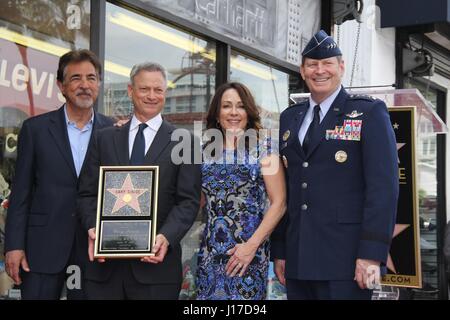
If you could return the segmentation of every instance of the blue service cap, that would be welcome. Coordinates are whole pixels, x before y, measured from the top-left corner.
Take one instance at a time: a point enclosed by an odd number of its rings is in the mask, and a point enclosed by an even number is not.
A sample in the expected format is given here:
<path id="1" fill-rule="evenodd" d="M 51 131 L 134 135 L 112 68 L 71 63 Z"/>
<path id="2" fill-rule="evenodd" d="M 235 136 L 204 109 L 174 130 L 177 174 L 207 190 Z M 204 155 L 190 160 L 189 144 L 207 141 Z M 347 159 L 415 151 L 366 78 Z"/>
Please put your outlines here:
<path id="1" fill-rule="evenodd" d="M 315 34 L 308 43 L 301 54 L 305 58 L 309 58 L 318 60 L 321 59 L 325 59 L 331 57 L 338 56 L 342 55 L 341 51 L 332 37 L 328 35 L 325 31 L 321 30 Z"/>

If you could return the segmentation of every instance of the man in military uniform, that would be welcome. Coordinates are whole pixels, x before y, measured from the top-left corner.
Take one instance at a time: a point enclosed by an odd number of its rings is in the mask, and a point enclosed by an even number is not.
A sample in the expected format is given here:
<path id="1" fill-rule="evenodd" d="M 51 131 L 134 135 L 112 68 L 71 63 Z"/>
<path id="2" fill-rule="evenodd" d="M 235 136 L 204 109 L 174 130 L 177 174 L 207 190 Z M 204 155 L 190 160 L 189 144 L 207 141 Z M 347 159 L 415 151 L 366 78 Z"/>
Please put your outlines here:
<path id="1" fill-rule="evenodd" d="M 369 97 L 349 95 L 340 83 L 345 69 L 341 51 L 331 37 L 321 30 L 309 42 L 302 53 L 301 75 L 311 92 L 310 98 L 285 110 L 280 117 L 280 153 L 287 171 L 288 199 L 288 211 L 283 222 L 278 227 L 272 239 L 272 255 L 275 259 L 275 272 L 282 283 L 286 284 L 288 299 L 370 299 L 374 285 L 379 284 L 380 270 L 384 272 L 395 222 L 398 194 L 398 164 L 396 142 L 386 105 L 381 101 Z"/>

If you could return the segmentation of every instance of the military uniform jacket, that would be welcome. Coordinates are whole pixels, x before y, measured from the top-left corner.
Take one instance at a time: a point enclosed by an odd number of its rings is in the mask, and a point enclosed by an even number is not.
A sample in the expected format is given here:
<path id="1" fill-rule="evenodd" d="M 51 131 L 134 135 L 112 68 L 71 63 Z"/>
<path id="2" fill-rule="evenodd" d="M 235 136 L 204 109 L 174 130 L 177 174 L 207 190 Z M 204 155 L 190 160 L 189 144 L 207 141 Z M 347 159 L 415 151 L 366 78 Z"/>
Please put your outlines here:
<path id="1" fill-rule="evenodd" d="M 293 106 L 282 112 L 280 120 L 280 154 L 287 169 L 286 174 L 288 193 L 288 211 L 274 233 L 272 241 L 272 257 L 286 259 L 285 277 L 289 279 L 318 280 L 350 280 L 354 279 L 355 263 L 357 258 L 377 260 L 386 263 L 395 221 L 398 195 L 398 160 L 395 137 L 386 106 L 382 101 L 363 96 L 351 96 L 342 88 L 320 125 L 320 135 L 313 137 L 307 155 L 303 151 L 298 136 L 299 130 L 309 106 L 309 100 Z"/>

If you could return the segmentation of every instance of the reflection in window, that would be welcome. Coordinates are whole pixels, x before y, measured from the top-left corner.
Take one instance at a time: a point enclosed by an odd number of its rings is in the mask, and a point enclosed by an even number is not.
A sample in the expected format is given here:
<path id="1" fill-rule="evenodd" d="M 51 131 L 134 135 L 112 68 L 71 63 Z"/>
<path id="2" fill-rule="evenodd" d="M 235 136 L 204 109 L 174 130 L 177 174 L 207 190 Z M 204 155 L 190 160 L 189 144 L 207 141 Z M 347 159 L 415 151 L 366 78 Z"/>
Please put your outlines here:
<path id="1" fill-rule="evenodd" d="M 63 104 L 64 100 L 56 84 L 56 74 L 59 57 L 68 51 L 72 49 L 89 47 L 90 24 L 90 0 L 69 1 L 63 0 L 24 0 L 8 1 L 2 0 L 0 14 L 0 289 L 0 301 L 13 285 L 11 280 L 4 272 L 4 232 L 6 211 L 6 201 L 10 194 L 12 179 L 16 164 L 18 135 L 23 121 L 30 117 L 55 110 Z"/>
<path id="2" fill-rule="evenodd" d="M 147 61 L 157 62 L 165 67 L 168 73 L 169 86 L 166 98 L 166 105 L 163 111 L 164 118 L 176 126 L 192 129 L 193 121 L 202 121 L 205 117 L 210 97 L 214 93 L 215 81 L 215 45 L 193 35 L 166 25 L 157 21 L 108 3 L 106 13 L 105 66 L 109 66 L 105 75 L 104 110 L 105 114 L 121 117 L 127 116 L 132 113 L 132 106 L 127 93 L 127 85 L 129 81 L 129 74 L 133 65 Z"/>
<path id="3" fill-rule="evenodd" d="M 420 226 L 420 237 L 422 266 L 423 286 L 423 290 L 413 289 L 413 299 L 437 299 L 438 295 L 437 249 L 436 219 L 437 211 L 437 159 L 436 148 L 437 138 L 433 131 L 433 124 L 419 115 L 419 126 L 417 150 L 418 185 Z M 436 111 L 437 91 L 428 87 L 417 81 L 412 80 L 406 82 L 406 86 L 419 89 L 425 98 L 430 101 Z"/>
<path id="4" fill-rule="evenodd" d="M 71 1 L 61 0 L 43 1 L 45 0 L 21 0 L 19 1 L 2 1 L 2 7 L 0 11 L 0 28 L 2 36 L 11 35 L 19 35 L 31 37 L 36 40 L 60 46 L 60 47 L 73 49 L 78 48 L 89 48 L 90 20 L 90 0 Z M 20 41 L 25 38 L 19 36 L 15 38 Z"/>
<path id="5" fill-rule="evenodd" d="M 278 70 L 274 69 L 270 66 L 256 61 L 236 52 L 232 52 L 230 71 L 231 70 L 230 80 L 240 82 L 246 85 L 252 93 L 255 99 L 257 104 L 261 109 L 261 116 L 263 127 L 268 129 L 279 128 L 279 115 L 283 110 L 289 106 L 289 75 Z"/>
<path id="6" fill-rule="evenodd" d="M 423 142 L 423 149 L 422 153 L 424 156 L 428 155 L 428 141 L 429 143 L 428 139 L 425 139 Z"/>

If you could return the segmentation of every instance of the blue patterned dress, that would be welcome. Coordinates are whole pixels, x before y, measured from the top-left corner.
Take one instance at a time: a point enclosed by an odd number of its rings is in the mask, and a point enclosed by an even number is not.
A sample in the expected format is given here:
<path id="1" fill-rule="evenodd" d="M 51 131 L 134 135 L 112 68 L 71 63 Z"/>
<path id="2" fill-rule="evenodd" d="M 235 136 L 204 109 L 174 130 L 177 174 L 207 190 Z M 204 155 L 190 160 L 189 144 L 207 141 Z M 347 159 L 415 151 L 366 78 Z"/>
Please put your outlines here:
<path id="1" fill-rule="evenodd" d="M 202 167 L 202 189 L 206 197 L 207 220 L 202 239 L 198 259 L 198 264 L 196 284 L 198 292 L 197 299 L 230 300 L 265 300 L 268 275 L 268 262 L 269 244 L 266 240 L 258 249 L 255 256 L 243 277 L 236 276 L 232 277 L 227 276 L 225 268 L 230 256 L 225 253 L 239 243 L 243 243 L 251 237 L 261 222 L 268 205 L 266 192 L 259 161 L 248 153 L 244 154 L 245 160 L 238 162 L 236 152 L 224 151 L 224 157 L 215 161 L 204 161 Z"/>

